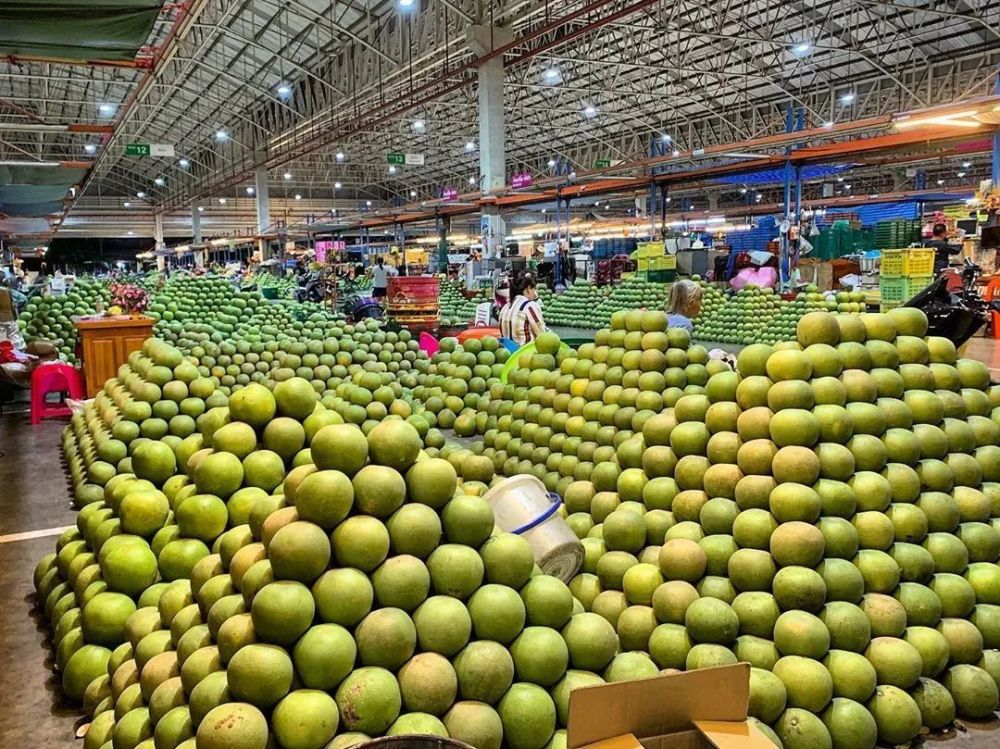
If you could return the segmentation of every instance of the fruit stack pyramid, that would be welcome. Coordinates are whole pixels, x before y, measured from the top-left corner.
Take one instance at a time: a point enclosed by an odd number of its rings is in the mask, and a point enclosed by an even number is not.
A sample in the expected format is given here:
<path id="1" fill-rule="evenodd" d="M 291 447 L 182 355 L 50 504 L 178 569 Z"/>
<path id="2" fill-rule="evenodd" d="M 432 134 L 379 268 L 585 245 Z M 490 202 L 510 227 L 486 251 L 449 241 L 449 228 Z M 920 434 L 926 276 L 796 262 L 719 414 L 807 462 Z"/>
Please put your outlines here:
<path id="1" fill-rule="evenodd" d="M 462 292 L 462 288 L 458 283 L 442 280 L 440 287 L 440 305 L 442 324 L 447 325 L 462 325 L 466 324 L 475 317 L 477 305 L 490 299 L 488 294 L 481 292 L 471 299 L 465 298 Z"/>
<path id="2" fill-rule="evenodd" d="M 596 325 L 607 325 L 613 313 L 633 309 L 663 310 L 669 293 L 669 284 L 646 281 L 637 277 L 628 279 L 613 287 L 610 294 L 596 308 L 596 313 L 589 317 L 591 326 Z"/>
<path id="3" fill-rule="evenodd" d="M 425 411 L 435 415 L 437 426 L 443 429 L 454 429 L 459 436 L 466 437 L 485 433 L 488 420 L 489 388 L 499 381 L 500 373 L 510 353 L 492 335 L 479 339 L 470 339 L 459 345 L 454 337 L 440 340 L 440 349 L 431 359 L 426 372 L 418 376 L 418 385 L 413 391 L 413 397 L 423 403 Z"/>
<path id="4" fill-rule="evenodd" d="M 563 739 L 570 689 L 627 674 L 631 668 L 610 622 L 583 610 L 563 581 L 537 573 L 530 547 L 519 535 L 496 533 L 491 508 L 481 495 L 495 475 L 491 461 L 461 449 L 448 460 L 431 457 L 414 426 L 392 415 L 366 432 L 322 407 L 308 382 L 294 378 L 276 384 L 273 391 L 253 382 L 198 418 L 198 431 L 186 437 L 134 438 L 117 467 L 99 458 L 100 446 L 111 440 L 106 424 L 124 418 L 112 401 L 129 383 L 138 391 L 140 377 L 123 371 L 66 430 L 64 446 L 75 484 L 99 486 L 99 495 L 82 497 L 77 527 L 65 533 L 36 569 L 35 582 L 56 642 L 56 662 L 65 692 L 91 715 L 83 747 L 202 747 L 345 747 L 382 733 L 434 733 L 455 737 L 477 747 L 540 747 Z M 175 347 L 151 339 L 143 355 L 176 373 L 170 392 L 187 385 L 189 363 Z"/>
<path id="5" fill-rule="evenodd" d="M 812 312 L 799 319 L 795 341 L 747 346 L 732 372 L 680 338 L 657 313 L 624 313 L 574 355 L 562 355 L 553 344 L 521 366 L 492 405 L 498 427 L 485 435 L 483 452 L 503 474 L 531 472 L 563 495 L 568 522 L 586 546 L 584 568 L 569 586 L 583 607 L 613 623 L 635 676 L 741 661 L 752 663 L 750 714 L 786 749 L 899 745 L 960 718 L 987 719 L 997 707 L 1000 664 L 1000 393 L 981 362 L 959 358 L 949 340 L 926 336 L 927 320 L 918 309 L 899 309 L 885 315 Z"/>
<path id="6" fill-rule="evenodd" d="M 71 318 L 75 316 L 86 316 L 96 314 L 98 301 L 106 308 L 109 298 L 106 287 L 94 279 L 80 278 L 67 293 L 61 296 L 34 297 L 29 300 L 19 318 L 17 323 L 27 343 L 41 339 L 48 339 L 57 347 L 60 359 L 72 363 L 76 363 L 75 348 L 77 337 L 76 330 Z"/>
<path id="7" fill-rule="evenodd" d="M 698 340 L 738 344 L 767 343 L 772 344 L 793 338 L 798 320 L 809 311 L 822 310 L 836 311 L 840 305 L 835 301 L 818 292 L 814 287 L 798 294 L 794 300 L 784 300 L 772 289 L 748 285 L 734 294 L 726 295 L 709 292 L 705 294 L 702 312 L 695 318 L 695 336 Z M 851 305 L 845 305 L 844 312 L 861 310 Z"/>
<path id="8" fill-rule="evenodd" d="M 574 327 L 593 328 L 596 321 L 595 316 L 595 309 L 603 302 L 608 291 L 608 287 L 599 287 L 579 278 L 575 283 L 560 294 L 553 294 L 544 300 L 544 316 L 547 323 Z"/>

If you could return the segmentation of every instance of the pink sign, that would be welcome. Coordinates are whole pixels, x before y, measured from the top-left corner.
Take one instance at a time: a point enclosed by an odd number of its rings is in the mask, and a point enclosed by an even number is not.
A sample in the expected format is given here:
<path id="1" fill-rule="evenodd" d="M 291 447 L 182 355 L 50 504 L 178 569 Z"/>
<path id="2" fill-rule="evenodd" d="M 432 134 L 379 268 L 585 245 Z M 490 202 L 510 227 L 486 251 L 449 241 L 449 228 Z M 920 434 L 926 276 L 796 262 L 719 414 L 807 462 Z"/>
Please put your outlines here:
<path id="1" fill-rule="evenodd" d="M 322 263 L 326 263 L 326 257 L 328 252 L 333 252 L 335 242 L 327 240 L 316 241 L 314 246 L 316 262 Z"/>
<path id="2" fill-rule="evenodd" d="M 526 173 L 519 173 L 512 176 L 512 187 L 516 189 L 531 187 L 533 183 L 533 177 L 531 173 L 524 172 Z"/>
<path id="3" fill-rule="evenodd" d="M 442 199 L 446 201 L 456 200 L 458 196 L 458 191 L 454 188 L 444 188 L 442 191 Z"/>

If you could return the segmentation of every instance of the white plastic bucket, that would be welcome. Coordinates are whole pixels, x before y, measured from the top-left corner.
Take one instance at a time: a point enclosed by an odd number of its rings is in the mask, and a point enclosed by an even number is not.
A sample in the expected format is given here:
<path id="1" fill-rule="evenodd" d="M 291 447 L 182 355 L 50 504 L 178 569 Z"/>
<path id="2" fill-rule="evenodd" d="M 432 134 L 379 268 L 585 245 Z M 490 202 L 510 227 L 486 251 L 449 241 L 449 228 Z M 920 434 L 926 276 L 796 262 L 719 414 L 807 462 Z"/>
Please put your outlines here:
<path id="1" fill-rule="evenodd" d="M 543 573 L 557 577 L 567 583 L 577 574 L 584 557 L 584 546 L 558 513 L 562 501 L 558 494 L 548 492 L 544 484 L 535 475 L 523 474 L 505 479 L 487 491 L 484 497 L 489 503 L 493 511 L 496 526 L 506 532 L 516 533 L 527 540 Z"/>

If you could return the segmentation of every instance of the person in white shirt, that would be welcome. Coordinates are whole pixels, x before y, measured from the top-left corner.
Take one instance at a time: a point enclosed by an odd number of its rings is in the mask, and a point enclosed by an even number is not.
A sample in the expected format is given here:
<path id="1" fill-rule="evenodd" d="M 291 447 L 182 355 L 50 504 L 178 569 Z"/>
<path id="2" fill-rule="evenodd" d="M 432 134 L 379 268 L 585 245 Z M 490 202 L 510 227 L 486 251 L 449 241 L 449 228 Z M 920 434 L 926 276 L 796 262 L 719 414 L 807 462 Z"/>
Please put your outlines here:
<path id="1" fill-rule="evenodd" d="M 372 270 L 373 286 L 372 294 L 373 298 L 385 298 L 387 291 L 388 279 L 390 275 L 396 275 L 395 269 L 390 267 L 385 266 L 384 259 L 380 256 Z"/>

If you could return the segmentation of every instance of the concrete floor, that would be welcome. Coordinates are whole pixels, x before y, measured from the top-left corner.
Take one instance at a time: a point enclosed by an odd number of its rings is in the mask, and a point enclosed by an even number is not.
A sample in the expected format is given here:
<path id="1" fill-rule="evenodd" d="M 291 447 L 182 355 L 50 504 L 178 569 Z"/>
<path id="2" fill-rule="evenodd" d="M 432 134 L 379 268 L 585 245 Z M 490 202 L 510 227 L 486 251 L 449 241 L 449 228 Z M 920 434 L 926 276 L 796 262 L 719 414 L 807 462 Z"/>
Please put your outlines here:
<path id="1" fill-rule="evenodd" d="M 61 431 L 65 422 L 47 422 L 32 428 L 26 412 L 7 411 L 0 418 L 0 600 L 3 604 L 0 627 L 0 748 L 36 746 L 64 749 L 79 745 L 74 737 L 77 726 L 83 722 L 79 709 L 63 699 L 58 679 L 51 670 L 52 656 L 43 620 L 34 611 L 32 573 L 38 558 L 53 550 L 58 529 L 75 523 L 66 476 L 60 458 Z M 1000 719 L 983 723 L 970 723 L 926 739 L 942 749 L 1000 749 Z M 1000 340 L 975 338 L 963 353 L 986 363 L 1000 380 Z M 50 530 L 52 534 L 35 538 L 19 538 L 17 534 Z"/>

